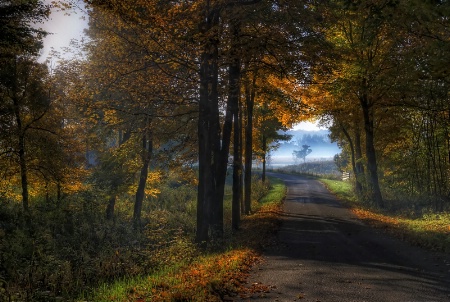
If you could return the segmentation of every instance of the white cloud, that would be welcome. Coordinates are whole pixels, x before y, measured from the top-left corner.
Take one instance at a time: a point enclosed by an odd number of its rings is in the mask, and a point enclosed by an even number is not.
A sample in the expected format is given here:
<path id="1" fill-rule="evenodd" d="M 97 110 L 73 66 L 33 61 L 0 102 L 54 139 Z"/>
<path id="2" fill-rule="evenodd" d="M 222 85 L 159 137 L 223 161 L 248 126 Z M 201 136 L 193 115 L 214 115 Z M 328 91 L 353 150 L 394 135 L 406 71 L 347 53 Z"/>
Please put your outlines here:
<path id="1" fill-rule="evenodd" d="M 57 51 L 62 51 L 62 48 L 69 46 L 72 39 L 80 40 L 84 35 L 84 29 L 88 27 L 88 21 L 84 11 L 84 6 L 82 1 L 78 1 L 77 6 L 69 12 L 62 11 L 53 7 L 49 18 L 41 27 L 45 30 L 50 33 L 44 40 L 44 47 L 41 52 L 40 61 L 44 61 L 47 57 L 52 47 Z M 45 4 L 51 4 L 52 0 L 45 0 Z"/>
<path id="2" fill-rule="evenodd" d="M 319 127 L 316 122 L 302 122 L 298 124 L 296 124 L 293 128 L 293 130 L 299 130 L 312 131 L 316 131 L 325 129 L 327 128 Z"/>

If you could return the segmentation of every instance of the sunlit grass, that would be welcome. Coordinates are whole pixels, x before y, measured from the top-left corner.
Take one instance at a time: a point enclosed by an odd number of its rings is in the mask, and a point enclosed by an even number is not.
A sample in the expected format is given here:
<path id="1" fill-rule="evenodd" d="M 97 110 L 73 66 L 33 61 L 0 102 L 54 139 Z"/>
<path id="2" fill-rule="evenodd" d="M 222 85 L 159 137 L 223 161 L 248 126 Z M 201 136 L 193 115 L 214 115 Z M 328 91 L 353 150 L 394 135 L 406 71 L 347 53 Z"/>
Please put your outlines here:
<path id="1" fill-rule="evenodd" d="M 450 252 L 450 213 L 429 214 L 415 219 L 387 213 L 378 212 L 366 208 L 356 201 L 357 200 L 352 190 L 352 185 L 348 182 L 332 180 L 320 179 L 337 197 L 351 207 L 352 211 L 361 219 L 366 222 L 375 227 L 384 229 L 389 233 L 397 237 L 407 241 L 415 245 L 421 246 L 429 249 L 444 252 Z"/>
<path id="2" fill-rule="evenodd" d="M 335 180 L 333 180 L 321 178 L 320 181 L 325 184 L 327 188 L 331 191 L 341 200 L 347 202 L 355 203 L 357 200 L 355 195 L 354 195 L 352 186 L 350 182 Z"/>
<path id="3" fill-rule="evenodd" d="M 105 285 L 99 288 L 96 292 L 89 300 L 96 301 L 177 301 L 222 301 L 223 296 L 229 293 L 236 292 L 245 277 L 243 273 L 255 261 L 256 253 L 250 249 L 236 249 L 224 253 L 201 256 L 192 263 L 181 265 L 175 265 L 150 275 L 143 277 L 137 277 L 116 282 L 110 285 Z"/>
<path id="4" fill-rule="evenodd" d="M 258 259 L 258 249 L 266 244 L 267 240 L 276 229 L 277 225 L 278 209 L 285 196 L 286 188 L 282 180 L 270 178 L 270 188 L 267 194 L 255 205 L 253 215 L 243 217 L 240 230 L 234 234 L 227 251 L 203 254 L 190 261 L 180 261 L 170 264 L 166 267 L 150 275 L 126 278 L 110 284 L 105 284 L 99 287 L 88 297 L 81 297 L 78 301 L 115 301 L 119 302 L 132 301 L 223 301 L 225 296 L 235 296 L 242 288 L 250 268 Z"/>
<path id="5" fill-rule="evenodd" d="M 270 185 L 271 185 L 269 193 L 260 200 L 260 204 L 262 205 L 275 204 L 280 203 L 281 199 L 282 201 L 286 194 L 286 187 L 284 183 L 280 179 L 271 177 L 270 180 Z"/>

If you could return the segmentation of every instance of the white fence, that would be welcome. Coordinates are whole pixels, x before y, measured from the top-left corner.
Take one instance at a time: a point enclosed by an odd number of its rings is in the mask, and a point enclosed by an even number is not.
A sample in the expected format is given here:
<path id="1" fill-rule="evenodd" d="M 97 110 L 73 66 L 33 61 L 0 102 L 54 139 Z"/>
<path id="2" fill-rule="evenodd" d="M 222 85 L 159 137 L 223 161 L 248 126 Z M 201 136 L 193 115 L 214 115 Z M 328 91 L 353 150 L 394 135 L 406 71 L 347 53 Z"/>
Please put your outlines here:
<path id="1" fill-rule="evenodd" d="M 342 180 L 344 181 L 348 181 L 350 178 L 350 172 L 343 172 L 342 175 Z"/>

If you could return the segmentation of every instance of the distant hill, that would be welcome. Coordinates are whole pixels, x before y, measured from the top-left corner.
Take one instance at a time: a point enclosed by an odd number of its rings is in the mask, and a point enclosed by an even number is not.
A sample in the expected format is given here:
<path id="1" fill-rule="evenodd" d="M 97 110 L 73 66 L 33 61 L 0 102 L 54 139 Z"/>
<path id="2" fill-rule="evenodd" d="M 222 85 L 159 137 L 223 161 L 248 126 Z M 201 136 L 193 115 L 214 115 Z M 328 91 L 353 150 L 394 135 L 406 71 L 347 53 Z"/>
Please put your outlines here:
<path id="1" fill-rule="evenodd" d="M 276 150 L 271 152 L 269 163 L 269 165 L 276 166 L 281 166 L 295 164 L 296 162 L 292 154 L 294 150 L 296 151 L 301 150 L 304 144 L 308 145 L 312 151 L 306 158 L 306 161 L 328 160 L 333 158 L 335 154 L 339 154 L 341 151 L 337 144 L 330 141 L 329 136 L 329 131 L 327 130 L 308 131 L 304 130 L 290 130 L 282 133 L 292 135 L 292 139 L 287 142 L 281 142 L 279 148 Z M 298 163 L 304 160 L 297 160 Z"/>

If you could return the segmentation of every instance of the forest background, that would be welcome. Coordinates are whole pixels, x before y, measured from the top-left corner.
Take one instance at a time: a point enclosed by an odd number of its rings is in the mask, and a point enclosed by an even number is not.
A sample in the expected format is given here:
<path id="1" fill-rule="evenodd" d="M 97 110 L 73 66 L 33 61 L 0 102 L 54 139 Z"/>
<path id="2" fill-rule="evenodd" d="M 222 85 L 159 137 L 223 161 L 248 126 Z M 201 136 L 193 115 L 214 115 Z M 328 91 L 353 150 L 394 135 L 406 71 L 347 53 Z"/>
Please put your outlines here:
<path id="1" fill-rule="evenodd" d="M 302 1 L 279 0 L 129 1 L 99 0 L 85 1 L 90 23 L 84 40 L 72 45 L 72 57 L 60 56 L 57 66 L 37 61 L 45 32 L 37 25 L 49 17 L 50 7 L 39 0 L 11 0 L 0 3 L 0 168 L 0 280 L 3 296 L 20 300 L 48 299 L 48 295 L 69 297 L 96 283 L 151 271 L 191 251 L 224 248 L 229 237 L 239 232 L 241 217 L 253 214 L 252 208 L 266 189 L 265 165 L 268 152 L 275 142 L 290 139 L 280 133 L 302 120 L 317 119 L 330 127 L 330 136 L 343 149 L 336 161 L 340 168 L 351 170 L 355 193 L 365 205 L 383 209 L 403 209 L 415 214 L 448 211 L 450 201 L 449 14 L 449 1 L 426 0 Z M 258 158 L 263 164 L 260 176 L 252 176 L 252 164 Z M 78 3 L 60 2 L 52 4 L 67 10 Z"/>

